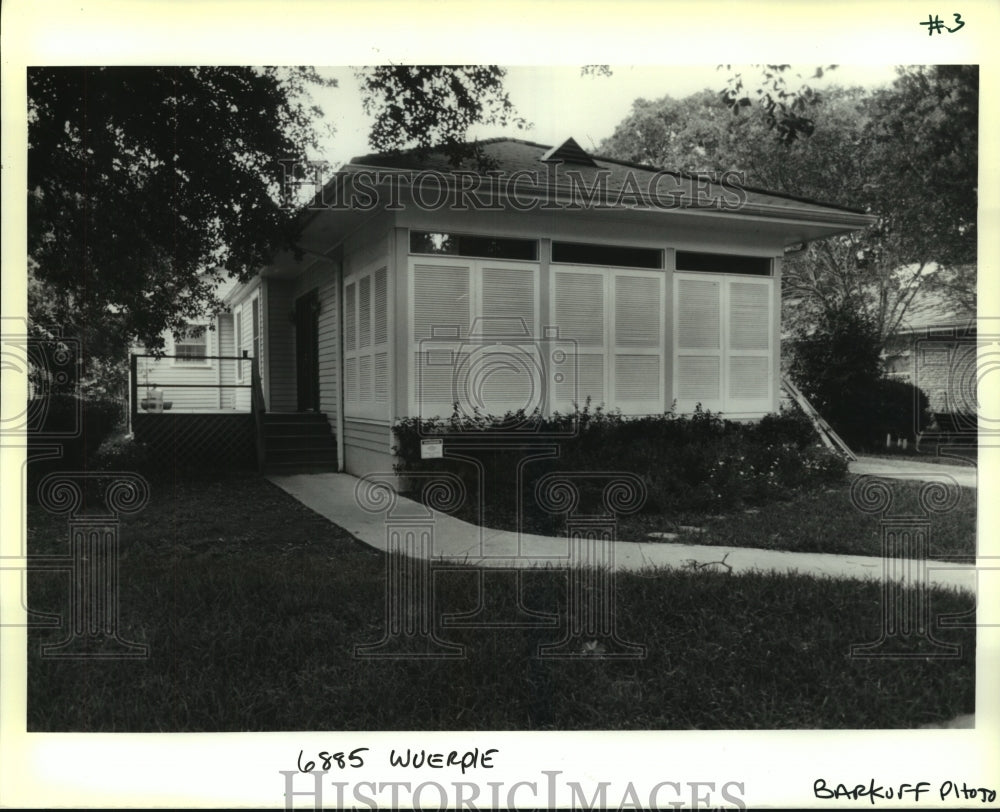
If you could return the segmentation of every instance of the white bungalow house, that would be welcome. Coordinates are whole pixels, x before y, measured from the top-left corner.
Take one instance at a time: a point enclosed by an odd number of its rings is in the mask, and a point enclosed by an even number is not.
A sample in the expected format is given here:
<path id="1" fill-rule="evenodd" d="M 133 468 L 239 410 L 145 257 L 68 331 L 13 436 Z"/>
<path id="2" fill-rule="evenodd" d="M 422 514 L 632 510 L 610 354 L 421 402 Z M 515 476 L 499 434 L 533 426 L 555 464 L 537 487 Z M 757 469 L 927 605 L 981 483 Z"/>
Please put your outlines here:
<path id="1" fill-rule="evenodd" d="M 515 139 L 480 142 L 479 155 L 453 167 L 443 152 L 408 152 L 357 157 L 322 186 L 304 213 L 299 255 L 283 254 L 227 296 L 231 311 L 215 323 L 217 354 L 258 359 L 261 389 L 269 420 L 321 414 L 336 441 L 336 467 L 354 474 L 391 470 L 392 422 L 404 416 L 450 416 L 454 408 L 497 414 L 515 410 L 567 411 L 586 400 L 631 415 L 693 410 L 697 404 L 731 418 L 755 419 L 778 408 L 781 261 L 787 247 L 865 227 L 874 219 L 856 210 L 738 186 L 735 176 L 716 179 L 688 176 L 589 155 L 571 139 L 555 148 Z M 235 389 L 221 408 L 249 407 L 250 386 Z M 219 361 L 220 381 L 236 383 L 236 364 Z"/>

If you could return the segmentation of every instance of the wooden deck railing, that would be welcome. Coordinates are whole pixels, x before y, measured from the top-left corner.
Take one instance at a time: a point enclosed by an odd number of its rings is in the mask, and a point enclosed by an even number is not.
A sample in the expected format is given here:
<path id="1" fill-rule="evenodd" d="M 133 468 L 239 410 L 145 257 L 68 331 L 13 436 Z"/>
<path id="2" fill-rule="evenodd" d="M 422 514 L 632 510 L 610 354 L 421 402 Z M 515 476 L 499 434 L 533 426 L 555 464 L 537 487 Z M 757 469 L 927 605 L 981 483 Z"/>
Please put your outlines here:
<path id="1" fill-rule="evenodd" d="M 260 467 L 263 459 L 263 422 L 264 402 L 261 381 L 256 361 L 246 353 L 242 356 L 201 356 L 197 361 L 216 362 L 211 364 L 184 366 L 158 363 L 178 356 L 131 355 L 129 427 L 136 440 L 147 445 L 157 456 L 180 469 L 188 466 L 217 465 L 245 468 Z M 153 402 L 140 405 L 143 390 Z M 238 369 L 242 374 L 237 382 L 235 373 Z M 228 396 L 224 395 L 225 390 L 235 390 Z M 197 396 L 199 388 L 207 393 Z M 154 390 L 159 396 L 151 397 Z"/>
<path id="2" fill-rule="evenodd" d="M 162 371 L 158 380 L 155 366 L 145 369 L 140 374 L 138 362 L 140 358 L 154 359 L 154 363 L 169 359 L 178 359 L 182 356 L 172 355 L 132 354 L 130 361 L 130 412 L 133 417 L 140 412 L 139 389 L 144 388 L 148 393 L 151 388 L 161 391 L 186 390 L 228 390 L 252 389 L 252 382 L 213 383 L 207 382 L 192 383 L 178 382 L 164 377 Z M 257 367 L 252 358 L 246 355 L 241 357 L 235 356 L 201 356 L 196 359 L 184 357 L 186 361 L 229 361 L 238 364 L 249 363 L 252 368 Z M 191 366 L 190 370 L 195 374 L 207 371 L 209 367 Z M 214 411 L 220 407 L 202 409 L 207 412 Z M 139 374 L 145 375 L 143 381 L 139 381 Z M 174 374 L 178 375 L 178 368 L 174 368 Z"/>
<path id="3" fill-rule="evenodd" d="M 251 410 L 254 416 L 255 424 L 256 446 L 258 471 L 263 473 L 266 465 L 266 445 L 264 431 L 264 415 L 266 410 L 262 387 L 261 379 L 256 359 L 251 362 Z"/>

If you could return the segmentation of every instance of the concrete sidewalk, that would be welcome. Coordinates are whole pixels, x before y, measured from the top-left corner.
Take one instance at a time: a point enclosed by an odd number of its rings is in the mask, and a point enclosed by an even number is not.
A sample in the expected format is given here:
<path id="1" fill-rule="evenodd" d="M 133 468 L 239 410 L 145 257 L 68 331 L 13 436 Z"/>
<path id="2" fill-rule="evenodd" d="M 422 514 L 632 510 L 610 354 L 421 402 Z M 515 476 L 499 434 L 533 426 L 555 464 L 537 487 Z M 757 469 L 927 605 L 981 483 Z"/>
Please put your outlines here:
<path id="1" fill-rule="evenodd" d="M 959 464 L 940 464 L 900 458 L 860 457 L 857 461 L 849 462 L 849 472 L 856 474 L 865 474 L 888 478 L 928 482 L 935 481 L 947 483 L 952 480 L 962 487 L 977 488 L 977 467 L 971 463 L 967 465 Z"/>
<path id="2" fill-rule="evenodd" d="M 341 527 L 366 544 L 385 552 L 389 524 L 433 523 L 433 543 L 430 555 L 436 560 L 493 568 L 522 568 L 534 566 L 566 566 L 568 562 L 569 540 L 478 527 L 397 495 L 394 504 L 383 504 L 378 511 L 362 509 L 356 490 L 361 480 L 346 474 L 323 474 L 271 476 L 270 480 L 311 509 Z M 771 571 L 857 578 L 882 578 L 885 562 L 879 557 L 800 553 L 736 547 L 624 541 L 613 544 L 614 569 L 625 571 L 639 571 L 653 567 L 679 568 L 695 564 L 707 569 L 738 572 Z M 931 584 L 976 592 L 976 572 L 972 567 L 928 560 L 927 577 Z M 916 560 L 908 567 L 897 561 L 888 568 L 888 577 L 900 580 L 907 574 L 912 580 Z"/>

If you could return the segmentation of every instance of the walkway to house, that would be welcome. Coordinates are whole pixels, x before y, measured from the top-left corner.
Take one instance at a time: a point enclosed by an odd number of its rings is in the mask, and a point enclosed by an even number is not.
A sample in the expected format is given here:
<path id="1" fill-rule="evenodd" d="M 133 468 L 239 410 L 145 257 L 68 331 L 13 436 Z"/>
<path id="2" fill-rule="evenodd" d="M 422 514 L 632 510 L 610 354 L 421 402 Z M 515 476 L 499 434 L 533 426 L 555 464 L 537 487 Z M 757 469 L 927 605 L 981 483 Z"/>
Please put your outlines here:
<path id="1" fill-rule="evenodd" d="M 865 474 L 888 478 L 922 481 L 939 481 L 948 482 L 947 477 L 951 477 L 959 486 L 977 488 L 977 467 L 971 463 L 940 464 L 902 458 L 859 457 L 857 461 L 849 462 L 849 472 L 856 474 Z"/>
<path id="2" fill-rule="evenodd" d="M 425 528 L 429 521 L 433 528 L 433 542 L 426 554 L 437 560 L 493 568 L 521 568 L 535 566 L 567 566 L 569 540 L 479 527 L 440 512 L 431 511 L 416 502 L 397 495 L 395 503 L 380 505 L 380 510 L 367 511 L 360 506 L 356 491 L 361 480 L 346 474 L 326 473 L 269 477 L 272 482 L 315 511 L 374 548 L 386 551 L 389 531 L 418 523 Z M 615 570 L 637 571 L 650 567 L 680 568 L 694 563 L 706 569 L 726 570 L 727 566 L 734 572 L 765 570 L 856 578 L 881 578 L 884 570 L 893 579 L 912 578 L 916 570 L 897 561 L 886 567 L 881 557 L 789 552 L 735 547 L 622 541 L 612 544 Z M 957 564 L 927 561 L 927 579 L 933 584 L 976 592 L 976 574 L 973 569 Z M 939 470 L 925 474 L 951 473 L 950 466 L 925 465 Z"/>

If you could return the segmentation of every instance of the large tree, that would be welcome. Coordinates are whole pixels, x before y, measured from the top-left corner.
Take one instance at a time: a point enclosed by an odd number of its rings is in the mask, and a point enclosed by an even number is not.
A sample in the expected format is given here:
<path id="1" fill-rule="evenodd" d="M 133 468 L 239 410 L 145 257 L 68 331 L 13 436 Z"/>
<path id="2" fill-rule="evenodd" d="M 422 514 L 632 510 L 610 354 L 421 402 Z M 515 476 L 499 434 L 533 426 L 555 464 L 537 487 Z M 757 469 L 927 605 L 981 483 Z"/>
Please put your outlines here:
<path id="1" fill-rule="evenodd" d="M 306 87 L 324 81 L 312 70 L 194 67 L 30 68 L 29 72 L 28 245 L 36 279 L 51 298 L 49 316 L 56 317 L 65 331 L 84 333 L 98 324 L 103 333 L 117 333 L 122 344 L 135 337 L 156 348 L 164 330 L 175 330 L 216 303 L 213 295 L 223 270 L 242 278 L 260 266 L 274 247 L 293 241 L 294 213 L 281 205 L 282 158 L 302 159 L 317 140 Z"/>
<path id="2" fill-rule="evenodd" d="M 214 293 L 222 273 L 245 279 L 257 271 L 277 248 L 294 247 L 298 217 L 284 195 L 288 173 L 305 174 L 305 157 L 318 146 L 322 112 L 311 103 L 311 87 L 334 84 L 310 68 L 190 67 L 45 68 L 28 70 L 28 218 L 32 284 L 28 315 L 37 328 L 46 320 L 85 340 L 91 354 L 138 339 L 154 350 L 161 347 L 163 331 L 178 331 L 191 319 L 219 305 Z M 371 142 L 376 150 L 423 142 L 430 138 L 450 145 L 464 139 L 469 126 L 483 119 L 503 122 L 514 115 L 502 87 L 504 72 L 499 68 L 395 66 L 361 69 L 366 106 L 375 119 Z"/>
<path id="3" fill-rule="evenodd" d="M 870 94 L 860 89 L 829 89 L 812 109 L 815 124 L 810 135 L 785 142 L 776 141 L 766 108 L 750 105 L 739 115 L 724 115 L 729 105 L 704 93 L 678 101 L 667 97 L 656 102 L 636 101 L 631 114 L 599 148 L 611 156 L 681 169 L 743 171 L 747 183 L 807 198 L 859 207 L 880 216 L 875 227 L 811 244 L 803 251 L 786 257 L 784 283 L 786 328 L 802 330 L 849 307 L 863 313 L 883 341 L 898 329 L 914 297 L 924 285 L 968 293 L 975 290 L 975 229 L 978 117 L 978 76 L 974 65 L 903 68 L 893 86 Z"/>
<path id="4" fill-rule="evenodd" d="M 598 150 L 603 155 L 646 165 L 686 171 L 712 173 L 733 169 L 733 152 L 729 142 L 733 134 L 733 116 L 715 91 L 707 89 L 681 99 L 665 96 L 657 100 L 638 99 L 633 102 L 631 113 L 616 128 L 612 135 L 599 145 Z"/>

